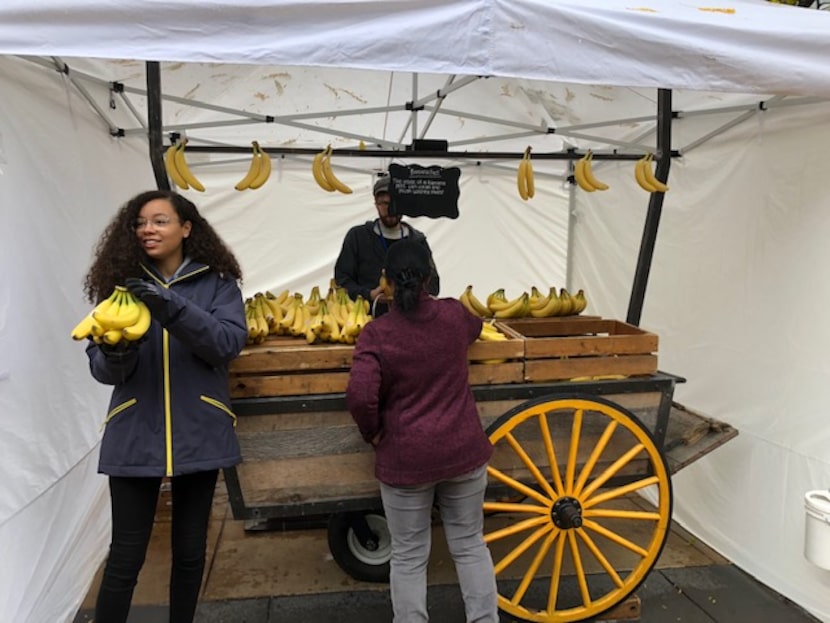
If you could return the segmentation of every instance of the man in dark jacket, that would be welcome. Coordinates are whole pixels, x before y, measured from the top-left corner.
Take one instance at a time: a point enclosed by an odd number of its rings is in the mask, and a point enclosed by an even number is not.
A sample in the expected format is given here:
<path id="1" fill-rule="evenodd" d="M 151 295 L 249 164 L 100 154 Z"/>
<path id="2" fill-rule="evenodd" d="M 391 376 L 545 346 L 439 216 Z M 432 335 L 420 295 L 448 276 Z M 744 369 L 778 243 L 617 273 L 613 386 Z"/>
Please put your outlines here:
<path id="1" fill-rule="evenodd" d="M 387 249 L 401 239 L 409 239 L 421 243 L 429 251 L 432 274 L 429 281 L 428 290 L 430 294 L 437 295 L 439 291 L 439 278 L 426 237 L 422 232 L 403 222 L 399 215 L 389 215 L 389 209 L 391 196 L 389 191 L 390 175 L 382 175 L 374 184 L 373 191 L 378 218 L 353 227 L 347 232 L 339 255 L 335 264 L 334 277 L 337 284 L 347 290 L 350 297 L 355 300 L 358 295 L 371 302 L 375 315 L 385 311 L 385 305 L 381 306 L 374 304 L 383 302 L 384 298 L 380 280 Z"/>

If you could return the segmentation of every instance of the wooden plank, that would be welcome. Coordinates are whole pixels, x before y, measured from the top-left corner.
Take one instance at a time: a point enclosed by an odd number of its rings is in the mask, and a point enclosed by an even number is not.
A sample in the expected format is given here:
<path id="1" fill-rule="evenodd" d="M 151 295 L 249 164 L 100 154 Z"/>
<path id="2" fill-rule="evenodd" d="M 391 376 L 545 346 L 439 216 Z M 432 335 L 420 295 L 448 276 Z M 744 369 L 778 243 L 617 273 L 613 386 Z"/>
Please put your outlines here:
<path id="1" fill-rule="evenodd" d="M 613 621 L 638 621 L 641 617 L 641 599 L 636 595 L 631 595 L 626 599 L 599 616 L 596 620 L 599 623 L 609 623 Z"/>
<path id="2" fill-rule="evenodd" d="M 348 381 L 349 370 L 341 372 L 327 372 L 263 376 L 259 375 L 235 376 L 230 379 L 231 398 L 246 398 L 272 396 L 281 396 L 338 393 L 345 392 Z"/>
<path id="3" fill-rule="evenodd" d="M 315 502 L 326 502 L 375 496 L 379 494 L 379 486 L 374 475 L 374 452 L 366 451 L 361 453 L 277 459 L 260 461 L 244 462 L 236 468 L 247 506 L 279 505 L 292 506 Z"/>
<path id="4" fill-rule="evenodd" d="M 296 338 L 284 338 L 279 340 L 267 340 L 263 344 L 247 346 L 236 359 L 231 362 L 230 368 L 231 374 L 246 374 L 290 371 L 294 372 L 311 370 L 350 369 L 354 348 L 350 345 L 340 345 L 332 344 L 310 345 Z"/>
<path id="5" fill-rule="evenodd" d="M 657 371 L 657 355 L 624 355 L 622 356 L 585 357 L 574 357 L 559 359 L 538 359 L 525 361 L 525 382 L 541 382 L 559 380 L 587 376 L 618 375 L 631 376 L 652 374 Z"/>
<path id="6" fill-rule="evenodd" d="M 519 339 L 515 338 L 501 341 L 489 341 L 479 340 L 470 345 L 468 352 L 468 360 L 472 362 L 487 359 L 520 359 L 524 357 L 524 349 L 525 343 L 524 339 Z"/>
<path id="7" fill-rule="evenodd" d="M 469 373 L 468 377 L 471 385 L 480 385 L 510 383 L 522 383 L 524 376 L 524 364 L 520 361 L 509 361 L 502 363 L 495 363 L 489 364 L 485 363 L 471 364 L 468 369 Z"/>

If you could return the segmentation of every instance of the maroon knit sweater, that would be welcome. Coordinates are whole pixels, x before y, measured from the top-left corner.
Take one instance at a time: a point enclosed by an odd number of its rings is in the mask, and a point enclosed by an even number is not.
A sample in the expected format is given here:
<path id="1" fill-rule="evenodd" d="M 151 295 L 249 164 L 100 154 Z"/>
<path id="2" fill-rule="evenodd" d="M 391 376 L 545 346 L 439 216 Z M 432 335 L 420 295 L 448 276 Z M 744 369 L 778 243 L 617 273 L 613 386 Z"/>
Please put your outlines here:
<path id="1" fill-rule="evenodd" d="M 454 299 L 434 299 L 424 292 L 417 308 L 406 314 L 394 309 L 369 323 L 363 328 L 356 345 L 347 392 L 348 407 L 364 438 L 369 442 L 380 432 L 380 439 L 376 447 L 375 475 L 380 481 L 393 486 L 404 486 L 435 482 L 460 475 L 486 464 L 494 450 L 482 428 L 475 402 L 469 385 L 467 350 L 481 332 L 482 322 Z"/>

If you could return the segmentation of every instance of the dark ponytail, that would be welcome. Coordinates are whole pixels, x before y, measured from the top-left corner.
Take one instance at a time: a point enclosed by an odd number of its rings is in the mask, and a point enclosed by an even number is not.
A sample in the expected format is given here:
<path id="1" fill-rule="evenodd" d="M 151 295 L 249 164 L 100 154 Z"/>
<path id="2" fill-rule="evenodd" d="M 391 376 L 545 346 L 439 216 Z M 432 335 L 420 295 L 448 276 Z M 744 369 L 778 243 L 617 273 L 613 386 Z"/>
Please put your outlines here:
<path id="1" fill-rule="evenodd" d="M 385 268 L 386 277 L 394 283 L 394 305 L 403 312 L 408 312 L 415 309 L 419 304 L 421 293 L 424 289 L 430 274 L 429 252 L 424 246 L 416 242 L 404 239 L 392 245 L 387 253 Z"/>

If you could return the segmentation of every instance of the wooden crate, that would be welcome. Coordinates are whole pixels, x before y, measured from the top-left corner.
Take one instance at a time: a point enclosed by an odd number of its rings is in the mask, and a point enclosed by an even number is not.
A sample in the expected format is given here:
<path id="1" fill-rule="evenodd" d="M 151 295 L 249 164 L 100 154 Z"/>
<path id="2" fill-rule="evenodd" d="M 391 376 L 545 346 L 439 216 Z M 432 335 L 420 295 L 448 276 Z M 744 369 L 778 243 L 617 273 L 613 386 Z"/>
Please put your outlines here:
<path id="1" fill-rule="evenodd" d="M 342 344 L 308 344 L 301 338 L 271 336 L 263 344 L 247 346 L 230 365 L 230 385 L 232 398 L 243 398 L 340 393 L 346 390 L 354 350 L 354 346 Z M 468 352 L 470 379 L 472 385 L 511 383 L 522 383 L 524 378 L 524 339 L 513 336 L 505 341 L 480 341 L 472 344 Z"/>
<path id="2" fill-rule="evenodd" d="M 541 382 L 610 376 L 630 376 L 652 374 L 657 371 L 658 336 L 633 325 L 616 320 L 581 317 L 564 317 L 558 318 L 501 320 L 497 324 L 503 332 L 524 339 L 524 382 Z"/>

